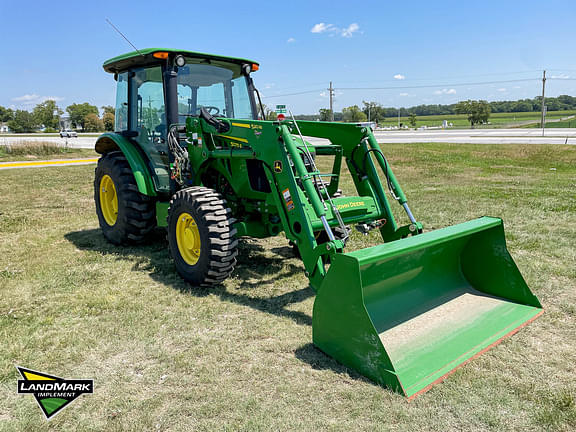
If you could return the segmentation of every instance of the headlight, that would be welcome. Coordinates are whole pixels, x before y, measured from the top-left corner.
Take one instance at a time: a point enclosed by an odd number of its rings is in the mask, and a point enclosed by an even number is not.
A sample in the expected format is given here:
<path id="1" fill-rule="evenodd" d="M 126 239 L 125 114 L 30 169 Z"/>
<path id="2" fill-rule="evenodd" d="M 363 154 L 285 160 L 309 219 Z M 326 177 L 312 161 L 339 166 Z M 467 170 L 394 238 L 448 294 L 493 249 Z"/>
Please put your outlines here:
<path id="1" fill-rule="evenodd" d="M 175 60 L 175 65 L 179 67 L 183 67 L 186 63 L 186 59 L 182 55 L 178 55 L 177 57 L 176 55 L 174 62 Z"/>

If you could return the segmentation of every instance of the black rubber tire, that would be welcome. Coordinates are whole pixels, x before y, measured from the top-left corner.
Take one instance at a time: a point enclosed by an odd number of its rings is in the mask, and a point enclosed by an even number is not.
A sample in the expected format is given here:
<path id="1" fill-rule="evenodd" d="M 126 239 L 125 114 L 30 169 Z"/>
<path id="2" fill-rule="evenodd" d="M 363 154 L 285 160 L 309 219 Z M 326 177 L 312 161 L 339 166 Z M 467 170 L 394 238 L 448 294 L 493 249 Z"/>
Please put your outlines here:
<path id="1" fill-rule="evenodd" d="M 238 240 L 236 238 L 237 231 L 233 226 L 235 219 L 231 217 L 231 210 L 227 206 L 226 201 L 214 190 L 206 187 L 194 186 L 179 191 L 172 197 L 168 211 L 168 239 L 170 251 L 175 263 L 176 269 L 183 279 L 195 286 L 216 286 L 229 277 L 233 270 L 236 262 Z M 176 226 L 178 219 L 182 213 L 187 213 L 194 218 L 199 232 L 201 244 L 200 253 L 197 263 L 193 265 L 186 263 L 179 250 L 176 237 Z"/>
<path id="2" fill-rule="evenodd" d="M 146 240 L 147 236 L 156 226 L 155 200 L 139 192 L 133 173 L 124 155 L 120 152 L 110 152 L 100 158 L 95 172 L 94 189 L 94 197 L 99 224 L 107 240 L 116 245 L 141 243 Z M 109 175 L 114 183 L 118 200 L 118 209 L 117 220 L 112 226 L 107 223 L 102 213 L 100 201 L 100 188 L 101 180 L 104 175 Z"/>

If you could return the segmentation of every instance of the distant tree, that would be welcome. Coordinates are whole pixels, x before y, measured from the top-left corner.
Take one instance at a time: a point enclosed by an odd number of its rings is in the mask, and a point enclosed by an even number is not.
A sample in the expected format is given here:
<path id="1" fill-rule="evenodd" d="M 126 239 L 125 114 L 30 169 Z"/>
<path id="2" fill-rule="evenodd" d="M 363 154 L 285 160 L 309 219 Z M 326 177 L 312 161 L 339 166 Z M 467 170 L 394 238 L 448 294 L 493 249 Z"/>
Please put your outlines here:
<path id="1" fill-rule="evenodd" d="M 271 121 L 276 121 L 277 119 L 277 115 L 276 111 L 275 111 L 270 108 L 266 107 L 265 110 L 265 119 Z"/>
<path id="2" fill-rule="evenodd" d="M 47 100 L 43 102 L 38 104 L 37 104 L 33 110 L 33 114 L 37 123 L 47 128 L 55 129 L 59 129 L 59 117 L 64 113 L 56 104 L 55 100 Z"/>
<path id="3" fill-rule="evenodd" d="M 15 110 L 13 119 L 8 122 L 8 126 L 13 132 L 18 133 L 33 132 L 38 128 L 39 124 L 36 119 L 34 115 L 28 111 L 24 110 Z"/>
<path id="4" fill-rule="evenodd" d="M 112 106 L 102 106 L 101 109 L 102 109 L 104 114 L 109 113 L 111 113 L 113 116 L 115 113 L 115 108 Z"/>
<path id="5" fill-rule="evenodd" d="M 324 108 L 321 108 L 319 111 L 319 117 L 320 121 L 331 121 L 332 115 L 332 110 Z"/>
<path id="6" fill-rule="evenodd" d="M 459 102 L 456 107 L 456 112 L 459 114 L 466 114 L 467 118 L 470 123 L 472 128 L 476 124 L 486 123 L 490 115 L 490 106 L 487 101 L 481 100 L 468 100 Z"/>
<path id="7" fill-rule="evenodd" d="M 114 113 L 109 112 L 105 112 L 103 115 L 102 120 L 104 125 L 104 129 L 107 131 L 113 131 L 115 127 L 115 117 Z"/>
<path id="8" fill-rule="evenodd" d="M 367 120 L 367 117 L 365 113 L 361 111 L 357 105 L 354 105 L 343 109 L 342 113 L 343 115 L 344 121 L 349 122 L 362 122 Z"/>
<path id="9" fill-rule="evenodd" d="M 83 130 L 87 132 L 99 132 L 104 130 L 104 125 L 103 121 L 99 118 L 97 114 L 91 113 L 88 113 L 83 120 Z"/>
<path id="10" fill-rule="evenodd" d="M 14 115 L 14 111 L 11 109 L 0 106 L 0 122 L 8 122 L 13 119 Z"/>
<path id="11" fill-rule="evenodd" d="M 409 123 L 412 128 L 416 128 L 417 120 L 417 118 L 415 114 L 413 113 L 411 113 L 409 117 L 408 123 Z"/>
<path id="12" fill-rule="evenodd" d="M 378 123 L 383 120 L 384 120 L 385 116 L 384 107 L 383 109 L 382 105 L 376 102 L 371 102 L 363 101 L 364 108 L 362 110 L 367 117 L 368 120 Z"/>
<path id="13" fill-rule="evenodd" d="M 265 119 L 263 120 L 276 121 L 277 119 L 277 113 L 270 108 L 265 104 L 262 104 L 262 108 L 264 111 Z M 261 112 L 259 109 L 258 112 L 259 117 L 261 117 Z"/>
<path id="14" fill-rule="evenodd" d="M 67 106 L 66 110 L 70 115 L 70 119 L 73 124 L 79 125 L 85 130 L 85 119 L 88 114 L 95 114 L 98 118 L 99 112 L 97 107 L 88 103 L 84 103 L 80 104 L 74 104 Z"/>

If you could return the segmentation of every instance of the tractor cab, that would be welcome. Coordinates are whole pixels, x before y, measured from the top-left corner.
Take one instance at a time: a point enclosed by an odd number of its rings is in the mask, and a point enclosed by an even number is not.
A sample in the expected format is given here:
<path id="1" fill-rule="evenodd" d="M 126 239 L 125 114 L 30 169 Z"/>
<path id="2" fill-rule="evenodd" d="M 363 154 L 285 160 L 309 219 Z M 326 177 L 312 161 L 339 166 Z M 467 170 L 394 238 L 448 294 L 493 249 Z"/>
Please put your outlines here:
<path id="1" fill-rule="evenodd" d="M 167 134 L 170 126 L 177 124 L 185 124 L 186 118 L 202 116 L 254 120 L 258 119 L 258 111 L 255 97 L 256 91 L 249 73 L 258 70 L 258 64 L 250 60 L 244 59 L 211 55 L 188 51 L 151 48 L 133 52 L 110 59 L 104 63 L 104 69 L 108 72 L 113 73 L 117 82 L 115 128 L 115 132 L 136 141 L 148 156 L 154 166 L 153 175 L 156 188 L 160 191 L 170 192 L 169 163 L 169 154 L 167 142 Z"/>

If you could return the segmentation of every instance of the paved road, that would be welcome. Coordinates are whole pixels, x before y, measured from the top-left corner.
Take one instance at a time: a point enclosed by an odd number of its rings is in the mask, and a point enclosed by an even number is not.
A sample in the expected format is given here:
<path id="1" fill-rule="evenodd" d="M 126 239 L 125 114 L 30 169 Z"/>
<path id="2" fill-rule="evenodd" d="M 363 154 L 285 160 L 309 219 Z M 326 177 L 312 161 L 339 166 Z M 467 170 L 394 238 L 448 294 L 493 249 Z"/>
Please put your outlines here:
<path id="1" fill-rule="evenodd" d="M 379 143 L 401 143 L 438 142 L 461 143 L 494 144 L 576 144 L 576 128 L 567 129 L 555 128 L 546 130 L 543 137 L 541 129 L 488 129 L 466 130 L 428 130 L 406 131 L 376 131 L 375 135 Z"/>
<path id="2" fill-rule="evenodd" d="M 544 138 L 541 129 L 487 129 L 465 130 L 427 130 L 405 131 L 376 131 L 375 135 L 379 143 L 412 143 L 435 142 L 462 143 L 495 144 L 571 144 L 576 145 L 576 128 L 565 129 L 557 128 L 546 129 Z M 0 144 L 13 144 L 24 141 L 45 141 L 57 143 L 74 148 L 93 148 L 96 137 L 79 136 L 78 138 L 70 138 L 66 139 L 52 136 L 43 136 L 37 134 L 33 136 L 5 137 L 0 135 Z M 321 143 L 321 139 L 311 139 L 311 143 Z"/>

